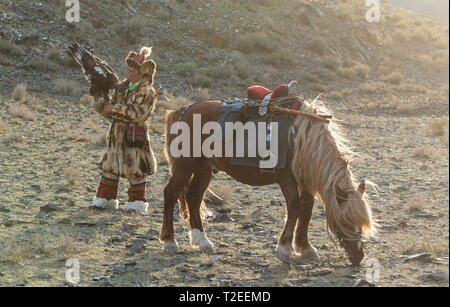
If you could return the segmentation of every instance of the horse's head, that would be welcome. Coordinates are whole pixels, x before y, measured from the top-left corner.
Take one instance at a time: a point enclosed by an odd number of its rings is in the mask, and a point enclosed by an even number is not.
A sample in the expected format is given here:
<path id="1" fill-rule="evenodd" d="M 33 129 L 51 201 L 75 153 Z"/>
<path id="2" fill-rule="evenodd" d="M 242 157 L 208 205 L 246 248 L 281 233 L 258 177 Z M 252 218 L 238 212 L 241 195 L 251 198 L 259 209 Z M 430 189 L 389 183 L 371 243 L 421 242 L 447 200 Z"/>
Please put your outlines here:
<path id="1" fill-rule="evenodd" d="M 338 217 L 338 221 L 335 225 L 334 232 L 340 243 L 345 249 L 349 259 L 353 265 L 359 265 L 364 257 L 364 249 L 362 240 L 363 236 L 370 234 L 373 230 L 373 224 L 369 207 L 364 196 L 366 185 L 365 181 L 362 180 L 357 189 L 345 192 L 337 189 L 337 200 L 341 209 Z"/>

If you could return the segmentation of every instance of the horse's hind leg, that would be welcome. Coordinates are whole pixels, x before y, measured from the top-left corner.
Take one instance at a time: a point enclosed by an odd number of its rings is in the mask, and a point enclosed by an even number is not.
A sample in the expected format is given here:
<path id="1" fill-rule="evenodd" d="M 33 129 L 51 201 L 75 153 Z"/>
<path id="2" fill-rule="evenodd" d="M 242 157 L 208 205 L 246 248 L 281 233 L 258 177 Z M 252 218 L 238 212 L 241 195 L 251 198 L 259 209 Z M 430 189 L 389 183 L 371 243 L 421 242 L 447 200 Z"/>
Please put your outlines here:
<path id="1" fill-rule="evenodd" d="M 211 180 L 212 175 L 211 170 L 207 165 L 198 170 L 195 174 L 188 192 L 186 196 L 189 208 L 191 232 L 189 233 L 191 245 L 199 248 L 199 250 L 209 253 L 215 253 L 214 245 L 207 237 L 202 225 L 201 214 L 200 210 L 204 194 Z"/>
<path id="2" fill-rule="evenodd" d="M 164 209 L 161 233 L 160 234 L 160 241 L 164 243 L 163 249 L 172 252 L 178 252 L 178 245 L 174 237 L 174 230 L 173 221 L 174 207 L 180 194 L 188 182 L 192 174 L 191 172 L 179 169 L 175 170 L 175 168 L 173 174 L 169 182 L 166 186 L 164 190 Z"/>
<path id="3" fill-rule="evenodd" d="M 320 258 L 317 252 L 317 249 L 312 246 L 309 241 L 308 236 L 308 229 L 312 214 L 314 203 L 314 196 L 306 192 L 303 192 L 300 199 L 300 213 L 296 227 L 294 247 L 295 252 L 305 258 L 311 260 L 317 260 Z"/>
<path id="4" fill-rule="evenodd" d="M 300 200 L 298 191 L 298 187 L 296 183 L 295 178 L 291 175 L 283 176 L 284 180 L 280 184 L 283 194 L 286 200 L 287 206 L 286 205 L 287 217 L 284 228 L 279 238 L 276 250 L 276 255 L 281 261 L 287 262 L 292 254 L 292 246 L 294 231 L 299 214 L 299 206 Z"/>

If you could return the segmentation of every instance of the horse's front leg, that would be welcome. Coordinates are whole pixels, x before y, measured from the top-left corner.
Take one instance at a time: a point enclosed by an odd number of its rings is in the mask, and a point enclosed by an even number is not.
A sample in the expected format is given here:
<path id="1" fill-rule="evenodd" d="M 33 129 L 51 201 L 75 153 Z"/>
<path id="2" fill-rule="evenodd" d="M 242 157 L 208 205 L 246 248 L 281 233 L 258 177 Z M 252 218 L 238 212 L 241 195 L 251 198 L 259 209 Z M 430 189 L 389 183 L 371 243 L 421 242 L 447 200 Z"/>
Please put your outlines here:
<path id="1" fill-rule="evenodd" d="M 280 184 L 282 191 L 287 203 L 286 210 L 286 214 L 287 216 L 284 229 L 279 238 L 276 250 L 276 255 L 281 261 L 288 262 L 290 257 L 292 253 L 292 246 L 294 231 L 299 214 L 299 208 L 300 200 L 298 191 L 298 187 L 296 183 L 295 179 L 292 175 L 285 178 Z"/>
<path id="2" fill-rule="evenodd" d="M 164 243 L 163 248 L 165 250 L 173 253 L 179 251 L 177 243 L 174 236 L 174 228 L 173 221 L 174 207 L 180 194 L 189 180 L 190 174 L 182 172 L 183 173 L 177 172 L 171 178 L 164 190 L 164 211 L 163 216 L 162 227 L 160 235 L 160 241 Z"/>
<path id="3" fill-rule="evenodd" d="M 320 258 L 318 254 L 317 249 L 312 246 L 309 241 L 308 236 L 308 229 L 312 214 L 314 203 L 314 196 L 306 192 L 303 192 L 300 199 L 300 214 L 296 228 L 295 237 L 294 249 L 296 253 L 300 255 L 304 258 L 311 260 L 317 260 Z"/>
<path id="4" fill-rule="evenodd" d="M 190 242 L 193 247 L 198 247 L 202 251 L 212 254 L 216 252 L 213 244 L 207 237 L 202 224 L 201 215 L 201 206 L 204 194 L 211 180 L 212 174 L 209 167 L 204 167 L 195 173 L 190 187 L 186 196 L 189 208 L 191 230 L 189 234 Z"/>

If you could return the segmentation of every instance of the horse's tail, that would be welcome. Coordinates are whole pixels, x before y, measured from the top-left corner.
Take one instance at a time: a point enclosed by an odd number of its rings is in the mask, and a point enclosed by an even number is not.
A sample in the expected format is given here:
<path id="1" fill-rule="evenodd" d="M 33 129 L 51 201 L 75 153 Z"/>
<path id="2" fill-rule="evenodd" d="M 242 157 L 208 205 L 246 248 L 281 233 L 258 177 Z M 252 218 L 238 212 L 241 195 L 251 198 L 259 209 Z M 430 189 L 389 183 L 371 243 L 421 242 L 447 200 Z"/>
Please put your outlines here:
<path id="1" fill-rule="evenodd" d="M 173 157 L 170 153 L 170 144 L 175 136 L 170 134 L 170 129 L 174 122 L 176 122 L 176 116 L 181 112 L 180 110 L 176 111 L 169 110 L 166 111 L 165 126 L 165 154 L 169 167 L 171 174 L 173 174 Z M 183 189 L 178 196 L 179 210 L 180 217 L 186 220 L 189 219 L 190 215 L 189 208 L 187 200 L 187 194 L 190 187 L 191 187 L 193 177 L 192 175 L 186 184 Z M 202 201 L 200 210 L 202 218 L 209 215 L 210 211 L 207 209 L 206 204 Z"/>

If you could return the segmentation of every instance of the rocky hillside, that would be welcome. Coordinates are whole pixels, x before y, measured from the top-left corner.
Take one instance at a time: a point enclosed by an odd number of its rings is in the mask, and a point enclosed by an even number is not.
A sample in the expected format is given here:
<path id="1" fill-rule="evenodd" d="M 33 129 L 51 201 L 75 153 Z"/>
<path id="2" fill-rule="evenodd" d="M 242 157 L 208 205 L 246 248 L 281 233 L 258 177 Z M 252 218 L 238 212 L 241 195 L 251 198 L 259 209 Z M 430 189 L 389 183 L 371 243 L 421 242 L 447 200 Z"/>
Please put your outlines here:
<path id="1" fill-rule="evenodd" d="M 241 96 L 248 85 L 256 83 L 271 87 L 295 78 L 300 81 L 307 96 L 324 93 L 331 99 L 349 99 L 376 96 L 376 103 L 394 109 L 406 96 L 411 106 L 425 97 L 430 97 L 431 110 L 436 110 L 434 103 L 447 97 L 448 89 L 448 23 L 402 10 L 383 2 L 381 23 L 368 23 L 365 19 L 366 8 L 361 1 L 303 1 L 283 0 L 275 2 L 250 0 L 225 2 L 221 1 L 131 1 L 99 1 L 81 0 L 81 23 L 68 23 L 65 19 L 66 8 L 63 1 L 52 0 L 43 2 L 15 1 L 0 1 L 0 68 L 2 72 L 0 90 L 6 96 L 11 93 L 13 85 L 23 82 L 28 83 L 28 89 L 39 95 L 64 96 L 77 100 L 86 89 L 86 84 L 73 64 L 63 53 L 69 41 L 76 40 L 88 45 L 98 54 L 102 56 L 125 76 L 124 58 L 129 50 L 146 45 L 154 46 L 154 57 L 158 65 L 157 87 L 181 95 L 192 97 L 198 88 L 209 88 L 211 93 L 219 98 L 230 96 Z M 367 107 L 368 101 L 360 100 L 354 103 Z"/>

